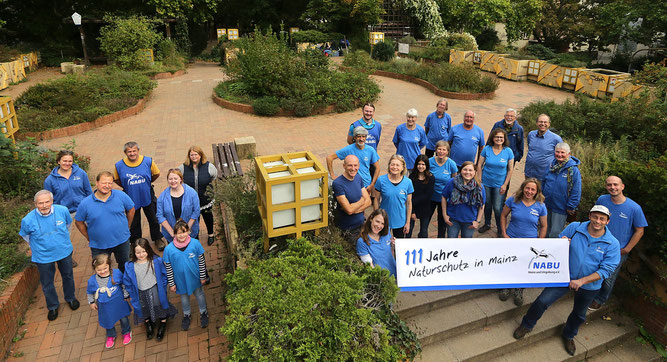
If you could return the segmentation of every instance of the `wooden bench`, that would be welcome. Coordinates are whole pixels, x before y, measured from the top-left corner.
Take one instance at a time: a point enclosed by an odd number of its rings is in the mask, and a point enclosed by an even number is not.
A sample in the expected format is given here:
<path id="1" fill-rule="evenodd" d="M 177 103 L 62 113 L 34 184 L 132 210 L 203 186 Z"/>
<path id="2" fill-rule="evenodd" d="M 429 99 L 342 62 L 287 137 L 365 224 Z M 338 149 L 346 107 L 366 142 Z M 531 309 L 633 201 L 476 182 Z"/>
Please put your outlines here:
<path id="1" fill-rule="evenodd" d="M 236 148 L 233 142 L 222 143 L 212 144 L 213 160 L 214 164 L 218 170 L 218 178 L 222 179 L 237 176 L 243 176 L 243 172 L 237 153 Z"/>

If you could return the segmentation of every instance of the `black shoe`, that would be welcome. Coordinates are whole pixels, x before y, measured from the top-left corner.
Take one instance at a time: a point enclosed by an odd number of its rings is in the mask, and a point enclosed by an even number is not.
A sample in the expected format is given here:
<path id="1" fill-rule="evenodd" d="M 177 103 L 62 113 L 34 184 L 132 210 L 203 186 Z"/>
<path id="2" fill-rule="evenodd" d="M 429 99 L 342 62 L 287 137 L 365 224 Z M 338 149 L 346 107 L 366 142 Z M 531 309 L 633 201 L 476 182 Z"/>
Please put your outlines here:
<path id="1" fill-rule="evenodd" d="M 564 347 L 568 354 L 572 356 L 574 356 L 576 351 L 576 347 L 573 339 L 565 338 L 567 337 L 562 337 L 563 343 L 564 343 Z"/>
<path id="2" fill-rule="evenodd" d="M 51 321 L 55 320 L 58 316 L 58 309 L 53 309 L 55 310 L 49 310 L 47 317 L 49 321 Z"/>
<path id="3" fill-rule="evenodd" d="M 72 263 L 72 267 L 74 268 L 78 266 L 78 263 L 77 262 L 73 260 Z"/>
<path id="4" fill-rule="evenodd" d="M 517 306 L 522 306 L 523 304 L 524 299 L 523 298 L 523 288 L 516 288 L 518 289 L 514 289 L 513 294 L 514 304 Z"/>
<path id="5" fill-rule="evenodd" d="M 79 300 L 75 299 L 69 302 L 68 303 L 68 304 L 71 310 L 77 310 L 80 306 Z"/>
<path id="6" fill-rule="evenodd" d="M 513 336 L 516 339 L 522 339 L 525 335 L 531 331 L 531 330 L 521 325 L 514 331 Z"/>
<path id="7" fill-rule="evenodd" d="M 208 313 L 206 312 L 200 314 L 200 321 L 202 329 L 207 327 L 209 323 L 209 320 Z"/>
<path id="8" fill-rule="evenodd" d="M 154 330 L 154 324 L 150 320 L 146 320 L 145 322 L 146 332 L 146 339 L 149 340 L 153 338 Z"/>
<path id="9" fill-rule="evenodd" d="M 479 234 L 480 233 L 484 233 L 490 230 L 490 225 L 486 225 L 486 224 L 484 225 L 478 229 Z"/>
<path id="10" fill-rule="evenodd" d="M 167 244 L 164 238 L 160 238 L 160 239 L 154 241 L 155 245 L 158 250 L 159 251 L 163 251 L 165 248 Z"/>
<path id="11" fill-rule="evenodd" d="M 190 325 L 191 321 L 191 316 L 189 315 L 184 315 L 182 322 L 182 330 L 186 331 L 189 330 Z"/>
<path id="12" fill-rule="evenodd" d="M 162 322 L 162 321 L 158 319 L 157 324 L 156 340 L 159 342 L 163 339 L 165 332 L 167 323 L 166 321 Z"/>
<path id="13" fill-rule="evenodd" d="M 506 301 L 509 297 L 511 293 L 511 290 L 509 289 L 502 289 L 499 293 L 499 299 L 502 301 Z"/>
<path id="14" fill-rule="evenodd" d="M 208 236 L 207 245 L 210 246 L 215 242 L 215 240 L 214 236 Z"/>
<path id="15" fill-rule="evenodd" d="M 601 304 L 595 301 L 593 301 L 588 308 L 589 311 L 596 311 L 601 308 Z"/>

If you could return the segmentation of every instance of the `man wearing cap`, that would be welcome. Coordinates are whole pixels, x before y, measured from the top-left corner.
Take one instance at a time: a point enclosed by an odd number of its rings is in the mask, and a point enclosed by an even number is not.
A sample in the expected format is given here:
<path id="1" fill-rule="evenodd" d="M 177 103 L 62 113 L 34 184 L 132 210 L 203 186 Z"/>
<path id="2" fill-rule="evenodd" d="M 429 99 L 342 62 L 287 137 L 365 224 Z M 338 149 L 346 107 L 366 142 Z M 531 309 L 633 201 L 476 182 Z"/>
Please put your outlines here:
<path id="1" fill-rule="evenodd" d="M 341 177 L 337 177 L 332 184 L 334 195 L 337 201 L 337 205 L 335 217 L 335 223 L 343 232 L 344 238 L 352 243 L 356 242 L 359 236 L 360 229 L 364 222 L 364 210 L 371 205 L 371 200 L 367 190 L 363 185 L 363 181 L 358 173 L 359 167 L 359 159 L 354 155 L 350 154 L 344 158 L 343 163 L 344 172 Z"/>
<path id="2" fill-rule="evenodd" d="M 363 185 L 370 194 L 378 178 L 380 169 L 378 167 L 379 157 L 375 149 L 365 144 L 369 132 L 362 126 L 358 126 L 353 131 L 355 143 L 347 146 L 329 155 L 326 160 L 329 173 L 334 181 L 337 177 L 333 171 L 333 160 L 338 159 L 342 160 L 349 155 L 355 155 L 359 161 L 359 168 L 358 172 L 363 181 Z M 375 171 L 371 175 L 370 170 L 372 165 L 375 166 Z"/>
<path id="3" fill-rule="evenodd" d="M 605 279 L 599 292 L 589 307 L 589 310 L 597 310 L 606 302 L 610 295 L 622 264 L 626 261 L 630 251 L 635 247 L 642 237 L 644 233 L 644 228 L 648 225 L 641 206 L 629 198 L 624 196 L 623 191 L 625 187 L 621 178 L 614 176 L 609 176 L 604 183 L 609 195 L 602 195 L 597 199 L 596 204 L 605 206 L 609 209 L 611 214 L 608 228 L 614 236 L 618 239 L 621 250 L 621 257 L 617 268 L 609 277 Z"/>
<path id="4" fill-rule="evenodd" d="M 569 240 L 569 266 L 570 280 L 569 287 L 546 287 L 532 304 L 523 319 L 520 326 L 513 333 L 514 338 L 521 339 L 532 330 L 545 311 L 555 302 L 571 290 L 575 292 L 573 309 L 568 318 L 562 333 L 562 337 L 565 349 L 571 355 L 575 354 L 576 349 L 573 339 L 577 334 L 579 326 L 585 322 L 587 308 L 598 293 L 604 279 L 608 278 L 618 265 L 620 258 L 620 249 L 618 241 L 606 227 L 610 219 L 610 211 L 606 206 L 596 205 L 589 211 L 589 222 L 573 222 L 558 235 Z"/>

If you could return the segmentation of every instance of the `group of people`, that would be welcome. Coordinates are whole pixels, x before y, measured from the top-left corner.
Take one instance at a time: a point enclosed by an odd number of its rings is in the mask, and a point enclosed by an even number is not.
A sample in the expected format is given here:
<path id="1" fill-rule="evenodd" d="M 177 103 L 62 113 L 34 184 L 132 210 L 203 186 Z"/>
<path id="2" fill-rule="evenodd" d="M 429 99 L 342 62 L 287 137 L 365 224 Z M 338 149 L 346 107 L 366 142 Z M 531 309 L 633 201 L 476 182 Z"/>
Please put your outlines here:
<path id="1" fill-rule="evenodd" d="M 37 266 L 48 311 L 47 320 L 52 321 L 58 317 L 59 301 L 54 282 L 56 264 L 62 278 L 64 298 L 72 310 L 79 309 L 80 303 L 75 296 L 73 248 L 70 233 L 73 224 L 88 242 L 95 274 L 88 280 L 86 291 L 90 308 L 97 311 L 100 325 L 106 330 L 105 348 L 113 348 L 117 334 L 115 324 L 120 321 L 124 345 L 131 343 L 132 337 L 129 316 L 133 309 L 136 323 L 145 323 L 147 339 L 163 340 L 168 318 L 175 317 L 177 310 L 168 302 L 167 289 L 180 295 L 183 315 L 181 329 L 188 330 L 191 323 L 190 296 L 194 294 L 198 302 L 201 328 L 207 327 L 209 320 L 203 286 L 210 281 L 207 271 L 204 249 L 199 241 L 199 218 L 203 217 L 208 235 L 207 242 L 209 246 L 215 242 L 213 228 L 212 201 L 206 192 L 207 187 L 217 176 L 217 168 L 207 160 L 201 147 L 193 146 L 188 149 L 185 162 L 177 168 L 169 169 L 167 173 L 168 187 L 156 198 L 152 183 L 160 176 L 160 170 L 151 157 L 142 155 L 136 141 L 124 144 L 125 157 L 116 163 L 112 172 L 104 171 L 97 174 L 95 191 L 91 186 L 87 173 L 74 163 L 74 154 L 68 150 L 60 151 L 57 156 L 57 164 L 44 182 L 44 189 L 37 192 L 34 197 L 35 208 L 23 218 L 19 234 L 29 243 L 31 259 Z M 142 209 L 149 225 L 151 238 L 156 249 L 164 253 L 159 257 L 148 240 L 142 237 L 140 209 Z M 120 186 L 122 190 L 114 189 L 113 184 Z"/>
<path id="2" fill-rule="evenodd" d="M 475 231 L 486 234 L 491 228 L 492 215 L 495 219 L 496 236 L 500 238 L 553 238 L 564 237 L 570 239 L 570 288 L 546 288 L 532 305 L 514 336 L 520 338 L 530 331 L 546 309 L 570 289 L 575 291 L 574 307 L 563 332 L 564 345 L 569 354 L 576 352 L 573 338 L 585 317 L 586 309 L 597 310 L 608 300 L 617 275 L 629 252 L 639 241 L 647 224 L 640 206 L 623 195 L 624 185 L 619 177 L 611 176 L 606 179 L 607 195 L 601 196 L 590 211 L 588 223 L 573 222 L 581 197 L 581 174 L 578 167 L 580 163 L 560 136 L 550 130 L 551 121 L 548 115 L 540 114 L 536 121 L 537 128 L 526 136 L 525 179 L 516 192 L 507 197 L 516 163 L 524 159 L 524 129 L 518 124 L 516 109 L 507 109 L 502 120 L 495 123 L 486 142 L 483 130 L 474 123 L 476 114 L 470 110 L 464 112 L 463 123 L 452 126 L 447 100 L 443 98 L 436 103 L 436 110 L 427 116 L 423 127 L 417 123 L 418 111 L 411 108 L 406 114 L 406 122 L 397 126 L 392 140 L 397 151 L 388 160 L 387 173 L 381 176 L 378 150 L 383 126 L 374 119 L 375 107 L 369 103 L 362 108 L 362 117 L 350 125 L 347 136 L 348 145 L 329 155 L 326 160 L 336 201 L 335 223 L 349 242 L 356 243 L 357 254 L 363 262 L 388 269 L 392 275 L 396 275 L 396 264 L 393 249 L 393 238 L 412 238 L 415 222 L 419 220 L 418 238 L 428 238 L 428 228 L 433 214 L 437 210 L 437 238 L 472 238 Z M 500 289 L 499 298 L 505 302 L 511 295 L 517 307 L 523 304 L 523 289 Z M 343 161 L 343 173 L 339 177 L 334 173 L 333 162 L 336 158 Z M 371 205 L 373 210 L 366 218 L 366 211 Z"/>

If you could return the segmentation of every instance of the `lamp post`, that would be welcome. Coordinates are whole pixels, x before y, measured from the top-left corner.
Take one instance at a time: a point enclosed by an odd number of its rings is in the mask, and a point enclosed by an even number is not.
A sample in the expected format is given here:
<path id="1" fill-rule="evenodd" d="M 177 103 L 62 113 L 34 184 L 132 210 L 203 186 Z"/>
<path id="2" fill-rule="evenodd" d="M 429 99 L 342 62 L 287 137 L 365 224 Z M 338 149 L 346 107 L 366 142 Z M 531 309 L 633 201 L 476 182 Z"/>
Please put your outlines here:
<path id="1" fill-rule="evenodd" d="M 73 13 L 71 17 L 75 25 L 79 27 L 80 35 L 82 46 L 84 58 L 84 63 L 89 66 L 89 61 L 86 48 L 85 41 L 85 35 L 84 30 L 82 26 L 82 21 L 81 15 L 76 12 L 74 13 Z"/>

